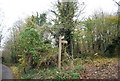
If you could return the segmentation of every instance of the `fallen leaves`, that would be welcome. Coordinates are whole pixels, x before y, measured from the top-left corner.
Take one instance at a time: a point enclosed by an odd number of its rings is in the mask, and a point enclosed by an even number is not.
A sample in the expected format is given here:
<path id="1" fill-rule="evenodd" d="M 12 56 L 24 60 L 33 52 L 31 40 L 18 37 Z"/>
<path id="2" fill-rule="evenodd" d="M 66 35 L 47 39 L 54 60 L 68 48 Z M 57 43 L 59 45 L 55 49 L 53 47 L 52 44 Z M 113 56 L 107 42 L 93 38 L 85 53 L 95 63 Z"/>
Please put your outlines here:
<path id="1" fill-rule="evenodd" d="M 83 79 L 117 79 L 118 77 L 118 65 L 117 58 L 104 58 L 100 59 L 95 59 L 93 62 L 93 64 L 88 64 L 86 65 L 85 63 L 85 70 L 81 77 Z"/>

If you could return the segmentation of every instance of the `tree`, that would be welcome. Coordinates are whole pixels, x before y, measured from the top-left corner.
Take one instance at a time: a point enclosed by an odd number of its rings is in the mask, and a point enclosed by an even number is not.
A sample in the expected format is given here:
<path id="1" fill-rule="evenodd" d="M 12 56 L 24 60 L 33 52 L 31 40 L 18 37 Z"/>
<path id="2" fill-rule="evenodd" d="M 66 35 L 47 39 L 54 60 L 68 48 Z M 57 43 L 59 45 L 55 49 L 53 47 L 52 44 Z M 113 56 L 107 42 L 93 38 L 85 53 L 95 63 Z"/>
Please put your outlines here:
<path id="1" fill-rule="evenodd" d="M 3 37 L 2 35 L 3 27 L 4 27 L 2 23 L 4 16 L 3 12 L 0 7 L 0 49 L 1 47 L 1 41 Z"/>
<path id="2" fill-rule="evenodd" d="M 27 27 L 36 27 L 34 28 L 38 27 L 43 26 L 46 22 L 47 17 L 46 19 L 46 13 L 39 14 L 38 11 L 36 16 L 32 15 L 31 17 L 27 18 L 26 23 Z"/>
<path id="3" fill-rule="evenodd" d="M 58 11 L 51 10 L 51 12 L 53 12 L 55 14 L 56 18 L 54 21 L 55 21 L 55 25 L 56 25 L 61 28 L 59 28 L 59 33 L 58 33 L 60 37 L 60 35 L 64 35 L 65 36 L 65 40 L 69 41 L 68 42 L 67 48 L 67 52 L 71 55 L 73 54 L 73 40 L 74 42 L 73 36 L 73 32 L 77 23 L 77 18 L 80 13 L 79 14 L 76 12 L 80 12 L 78 10 L 79 9 L 78 6 L 78 2 L 76 1 L 67 2 L 61 1 L 63 2 L 58 1 L 56 6 L 57 10 Z M 82 10 L 80 10 L 81 13 Z"/>
<path id="4" fill-rule="evenodd" d="M 0 44 L 1 44 L 2 36 L 2 28 L 0 31 Z M 1 49 L 1 45 L 0 46 Z"/>
<path id="5" fill-rule="evenodd" d="M 48 40 L 48 36 L 47 39 L 45 35 L 49 34 L 50 36 L 51 32 L 52 32 L 50 26 L 49 28 L 50 24 L 51 23 L 47 22 L 47 16 L 46 18 L 47 14 L 45 13 L 39 14 L 37 11 L 37 15 L 33 15 L 30 17 L 26 19 L 26 23 L 25 26 L 28 27 L 37 29 L 38 31 L 42 36 L 43 40 Z"/>
<path id="6" fill-rule="evenodd" d="M 36 16 L 32 16 L 28 18 L 27 19 L 25 23 L 21 23 L 19 20 L 16 24 L 15 22 L 15 25 L 12 30 L 12 34 L 11 32 L 12 38 L 14 43 L 10 46 L 12 46 L 12 51 L 11 49 L 13 56 L 12 56 L 14 60 L 17 54 L 17 61 L 19 61 L 20 65 L 23 66 L 24 69 L 28 68 L 32 68 L 30 69 L 37 67 L 38 69 L 41 65 L 43 63 L 49 61 L 47 60 L 53 57 L 49 54 L 55 51 L 51 51 L 51 44 L 50 46 L 51 41 L 47 40 L 44 40 L 43 37 L 44 34 L 41 33 L 45 32 L 44 24 L 46 24 L 46 17 L 43 17 L 43 16 L 38 19 L 38 15 L 36 19 Z M 48 51 L 49 49 L 49 53 L 47 53 Z M 25 72 L 27 71 L 25 70 L 24 70 Z M 57 53 L 52 53 L 55 54 Z M 39 30 L 40 28 L 40 32 Z"/>
<path id="7" fill-rule="evenodd" d="M 95 50 L 91 53 L 97 53 L 95 52 L 103 53 L 107 45 L 112 44 L 112 40 L 117 36 L 118 29 L 117 31 L 117 24 L 118 20 L 116 15 L 111 15 L 102 13 L 98 13 L 94 15 L 90 18 L 85 21 L 84 24 L 86 28 L 86 32 L 87 32 L 85 35 L 86 40 L 88 43 L 88 50 L 90 49 Z M 91 47 L 93 48 L 90 48 Z"/>

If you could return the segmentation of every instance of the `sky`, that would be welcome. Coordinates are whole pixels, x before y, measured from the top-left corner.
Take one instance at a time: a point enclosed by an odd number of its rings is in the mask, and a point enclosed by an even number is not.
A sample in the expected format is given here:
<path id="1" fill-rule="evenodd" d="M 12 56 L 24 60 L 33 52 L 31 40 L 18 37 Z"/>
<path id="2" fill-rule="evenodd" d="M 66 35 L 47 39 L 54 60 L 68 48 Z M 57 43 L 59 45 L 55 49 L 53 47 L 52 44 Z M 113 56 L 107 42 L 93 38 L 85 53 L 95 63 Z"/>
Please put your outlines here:
<path id="1" fill-rule="evenodd" d="M 53 4 L 58 0 L 0 0 L 0 19 L 1 17 L 2 21 L 0 21 L 1 22 L 3 26 L 1 27 L 4 27 L 4 31 L 3 32 L 5 37 L 6 35 L 7 37 L 8 33 L 6 33 L 11 26 L 12 28 L 13 23 L 16 23 L 14 22 L 20 19 L 23 19 L 29 16 L 30 16 L 36 12 L 43 13 L 41 12 L 45 12 L 48 13 L 50 9 L 53 9 L 54 8 Z M 77 0 L 80 2 L 85 2 L 86 7 L 85 8 L 84 13 L 85 11 L 84 15 L 87 16 L 91 15 L 92 14 L 96 11 L 98 11 L 102 10 L 108 13 L 113 13 L 117 12 L 118 7 L 116 3 L 114 2 L 112 1 L 114 0 Z M 119 2 L 120 0 L 116 0 L 114 1 Z"/>

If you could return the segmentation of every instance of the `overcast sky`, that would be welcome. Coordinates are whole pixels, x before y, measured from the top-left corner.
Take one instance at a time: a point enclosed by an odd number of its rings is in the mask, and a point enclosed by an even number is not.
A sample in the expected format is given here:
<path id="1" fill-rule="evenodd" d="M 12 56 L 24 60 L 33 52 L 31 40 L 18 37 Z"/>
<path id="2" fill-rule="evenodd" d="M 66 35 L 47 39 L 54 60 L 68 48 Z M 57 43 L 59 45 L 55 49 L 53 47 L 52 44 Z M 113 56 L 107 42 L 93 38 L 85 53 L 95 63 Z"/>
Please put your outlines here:
<path id="1" fill-rule="evenodd" d="M 2 23 L 4 24 L 5 28 L 4 32 L 6 32 L 7 29 L 12 26 L 15 21 L 19 19 L 24 19 L 26 17 L 31 15 L 36 12 L 42 13 L 43 12 L 47 12 L 51 9 L 54 8 L 53 4 L 56 3 L 54 2 L 58 0 L 0 0 L 0 10 L 4 13 L 1 15 L 5 15 L 3 17 Z M 85 2 L 86 6 L 85 11 L 85 15 L 88 16 L 92 14 L 93 14 L 93 12 L 98 10 L 102 10 L 106 12 L 111 13 L 117 12 L 117 10 L 118 6 L 112 1 L 114 0 L 78 0 L 79 2 L 83 2 L 81 1 Z M 114 1 L 119 2 L 120 0 L 116 0 Z"/>
<path id="2" fill-rule="evenodd" d="M 0 0 L 0 7 L 1 9 L 4 13 L 4 22 L 5 22 L 4 24 L 8 26 L 9 25 L 10 25 L 14 22 L 16 22 L 14 21 L 19 19 L 17 18 L 23 18 L 27 16 L 33 14 L 31 13 L 37 12 L 37 11 L 41 13 L 42 12 L 46 12 L 50 9 L 53 8 L 52 3 L 55 3 L 56 0 Z M 95 10 L 99 10 L 100 9 L 107 12 L 111 13 L 112 12 L 116 12 L 117 10 L 117 5 L 112 1 L 114 0 L 77 0 L 80 1 L 84 1 L 86 5 L 86 7 L 85 11 L 87 15 L 88 15 L 92 14 Z M 120 0 L 116 0 L 117 2 Z"/>

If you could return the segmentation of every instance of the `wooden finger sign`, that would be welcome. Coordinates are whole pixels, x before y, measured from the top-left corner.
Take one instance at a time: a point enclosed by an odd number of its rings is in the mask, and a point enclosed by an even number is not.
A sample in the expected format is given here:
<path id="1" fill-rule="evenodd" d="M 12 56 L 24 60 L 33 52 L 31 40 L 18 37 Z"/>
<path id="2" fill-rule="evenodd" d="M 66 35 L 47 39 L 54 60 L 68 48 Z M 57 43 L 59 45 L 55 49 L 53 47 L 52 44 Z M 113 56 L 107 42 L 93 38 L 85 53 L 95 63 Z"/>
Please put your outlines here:
<path id="1" fill-rule="evenodd" d="M 62 39 L 61 43 L 67 44 L 68 42 L 69 41 L 63 40 Z"/>

